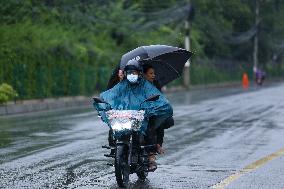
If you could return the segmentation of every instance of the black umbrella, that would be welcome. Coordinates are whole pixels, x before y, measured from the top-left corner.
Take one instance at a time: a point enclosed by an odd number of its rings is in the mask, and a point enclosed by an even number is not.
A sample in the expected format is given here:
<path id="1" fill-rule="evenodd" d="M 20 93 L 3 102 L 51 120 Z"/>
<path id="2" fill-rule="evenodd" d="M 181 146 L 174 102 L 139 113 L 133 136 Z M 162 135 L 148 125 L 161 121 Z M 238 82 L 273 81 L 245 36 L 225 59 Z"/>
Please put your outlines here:
<path id="1" fill-rule="evenodd" d="M 156 75 L 156 79 L 161 87 L 181 76 L 185 64 L 187 60 L 191 57 L 192 53 L 186 50 L 177 47 L 162 45 L 151 45 L 149 46 L 142 46 L 135 49 L 123 55 L 120 62 L 120 69 L 124 70 L 126 63 L 130 60 L 134 59 L 138 60 L 143 64 L 149 64 L 153 66 L 155 70 Z M 110 82 L 109 83 L 108 88 L 112 86 Z M 113 74 L 111 78 L 112 78 L 116 75 Z"/>
<path id="2" fill-rule="evenodd" d="M 122 56 L 120 63 L 120 69 L 122 69 L 123 70 L 125 66 L 128 61 L 134 59 L 139 60 L 143 60 L 151 58 L 154 58 L 160 55 L 176 51 L 181 50 L 180 48 L 176 47 L 169 46 L 163 45 L 152 45 L 148 46 L 142 46 L 130 51 Z"/>
<path id="3" fill-rule="evenodd" d="M 183 71 L 184 66 L 188 59 L 191 57 L 192 53 L 186 50 L 181 48 L 163 45 L 153 45 L 149 46 L 145 46 L 139 47 L 129 52 L 122 56 L 119 68 L 123 70 L 126 64 L 129 60 L 134 59 L 138 60 L 143 64 L 150 64 L 155 70 L 156 79 L 160 86 L 164 86 L 175 79 L 181 76 Z"/>

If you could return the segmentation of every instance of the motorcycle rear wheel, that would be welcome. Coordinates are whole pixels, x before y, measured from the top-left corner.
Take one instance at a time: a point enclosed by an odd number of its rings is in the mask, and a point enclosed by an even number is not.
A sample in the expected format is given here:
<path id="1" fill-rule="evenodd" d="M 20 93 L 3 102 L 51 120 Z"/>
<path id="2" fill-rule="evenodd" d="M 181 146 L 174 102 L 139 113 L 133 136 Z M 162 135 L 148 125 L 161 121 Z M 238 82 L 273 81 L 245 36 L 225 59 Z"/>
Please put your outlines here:
<path id="1" fill-rule="evenodd" d="M 129 181 L 129 177 L 130 171 L 128 163 L 128 160 L 127 149 L 125 145 L 121 145 L 116 147 L 115 160 L 115 174 L 117 183 L 119 187 L 124 187 L 124 188 L 128 187 Z"/>

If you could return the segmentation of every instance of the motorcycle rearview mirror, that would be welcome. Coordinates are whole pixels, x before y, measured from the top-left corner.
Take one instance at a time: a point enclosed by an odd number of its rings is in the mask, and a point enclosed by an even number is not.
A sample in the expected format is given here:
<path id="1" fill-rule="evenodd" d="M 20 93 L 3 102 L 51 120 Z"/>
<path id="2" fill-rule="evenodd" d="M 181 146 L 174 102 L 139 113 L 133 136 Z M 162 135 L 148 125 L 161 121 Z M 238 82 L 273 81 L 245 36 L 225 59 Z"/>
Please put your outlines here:
<path id="1" fill-rule="evenodd" d="M 153 95 L 151 96 L 144 101 L 146 102 L 155 101 L 159 99 L 160 95 Z"/>
<path id="2" fill-rule="evenodd" d="M 109 103 L 98 97 L 93 97 L 94 102 L 97 104 L 104 104 L 108 105 L 104 108 L 104 106 L 101 107 L 100 105 L 99 106 L 98 108 L 100 109 L 101 108 L 101 110 L 111 109 L 111 105 Z"/>
<path id="3" fill-rule="evenodd" d="M 93 97 L 94 102 L 99 103 L 107 103 L 100 98 L 98 97 Z"/>
<path id="4" fill-rule="evenodd" d="M 159 99 L 160 95 L 153 95 L 151 96 L 144 101 L 140 104 L 140 109 L 141 107 L 141 105 L 146 102 L 148 102 L 155 101 Z"/>

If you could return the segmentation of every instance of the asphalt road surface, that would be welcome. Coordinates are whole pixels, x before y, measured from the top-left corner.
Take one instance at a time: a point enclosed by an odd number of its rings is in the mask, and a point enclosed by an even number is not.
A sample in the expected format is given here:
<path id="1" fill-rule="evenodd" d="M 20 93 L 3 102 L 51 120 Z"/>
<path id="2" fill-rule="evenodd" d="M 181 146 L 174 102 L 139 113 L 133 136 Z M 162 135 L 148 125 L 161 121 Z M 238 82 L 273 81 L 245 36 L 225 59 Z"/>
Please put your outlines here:
<path id="1" fill-rule="evenodd" d="M 130 188 L 148 188 L 155 189 L 166 188 L 220 188 L 241 189 L 264 188 L 275 189 L 284 188 L 284 84 L 276 84 L 272 86 L 265 86 L 261 88 L 255 88 L 245 91 L 240 88 L 224 88 L 167 94 L 174 108 L 175 126 L 166 130 L 164 147 L 166 151 L 165 155 L 159 156 L 157 160 L 158 168 L 154 173 L 149 173 L 148 180 L 142 183 L 138 181 L 136 175 L 131 175 L 131 183 Z M 39 113 L 17 116 L 0 118 L 0 188 L 9 188 L 13 189 L 24 188 L 117 188 L 114 173 L 114 168 L 107 165 L 112 160 L 102 155 L 108 152 L 100 147 L 107 143 L 107 126 L 102 123 L 93 109 L 87 108 L 85 109 Z"/>

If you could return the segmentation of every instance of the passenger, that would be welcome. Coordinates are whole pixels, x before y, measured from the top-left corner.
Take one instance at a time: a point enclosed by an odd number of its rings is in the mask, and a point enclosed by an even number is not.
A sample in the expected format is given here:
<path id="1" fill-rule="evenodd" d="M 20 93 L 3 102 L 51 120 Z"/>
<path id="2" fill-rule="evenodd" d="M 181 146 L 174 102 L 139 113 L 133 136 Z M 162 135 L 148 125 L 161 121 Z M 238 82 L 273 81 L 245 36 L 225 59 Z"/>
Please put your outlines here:
<path id="1" fill-rule="evenodd" d="M 158 153 L 160 154 L 164 154 L 165 152 L 166 151 L 162 148 L 164 135 L 164 130 L 168 128 L 169 128 L 174 125 L 174 122 L 173 117 L 171 117 L 167 119 L 161 126 L 157 128 L 155 132 L 156 132 L 157 150 Z M 155 79 L 155 72 L 154 67 L 148 64 L 145 64 L 143 67 L 143 69 L 144 77 L 150 82 L 160 91 L 161 91 L 161 88 L 159 84 Z"/>
<path id="2" fill-rule="evenodd" d="M 150 82 L 160 91 L 161 91 L 161 87 L 158 82 L 158 81 L 155 80 L 156 74 L 155 76 L 155 71 L 153 67 L 154 66 L 148 65 L 150 64 L 146 64 L 144 65 L 143 66 L 143 71 L 145 79 L 146 79 Z"/>
<path id="3" fill-rule="evenodd" d="M 107 90 L 112 88 L 113 87 L 121 81 L 122 81 L 124 77 L 124 73 L 123 72 L 120 68 L 120 65 L 118 65 L 114 70 L 109 81 L 107 85 Z"/>

